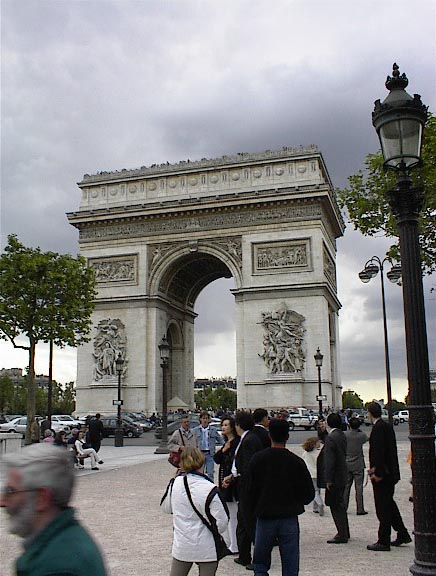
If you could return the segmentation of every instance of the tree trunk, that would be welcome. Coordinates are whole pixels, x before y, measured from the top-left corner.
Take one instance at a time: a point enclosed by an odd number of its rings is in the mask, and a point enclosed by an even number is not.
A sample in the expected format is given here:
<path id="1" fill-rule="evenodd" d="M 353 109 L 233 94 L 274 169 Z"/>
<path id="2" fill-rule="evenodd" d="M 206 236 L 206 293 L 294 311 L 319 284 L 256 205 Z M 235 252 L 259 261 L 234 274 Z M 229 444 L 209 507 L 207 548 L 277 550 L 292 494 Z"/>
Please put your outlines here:
<path id="1" fill-rule="evenodd" d="M 31 436 L 31 427 L 35 417 L 35 373 L 34 369 L 35 357 L 36 342 L 30 337 L 29 360 L 29 371 L 27 381 L 27 423 L 25 437 L 25 444 L 28 445 L 32 443 Z"/>

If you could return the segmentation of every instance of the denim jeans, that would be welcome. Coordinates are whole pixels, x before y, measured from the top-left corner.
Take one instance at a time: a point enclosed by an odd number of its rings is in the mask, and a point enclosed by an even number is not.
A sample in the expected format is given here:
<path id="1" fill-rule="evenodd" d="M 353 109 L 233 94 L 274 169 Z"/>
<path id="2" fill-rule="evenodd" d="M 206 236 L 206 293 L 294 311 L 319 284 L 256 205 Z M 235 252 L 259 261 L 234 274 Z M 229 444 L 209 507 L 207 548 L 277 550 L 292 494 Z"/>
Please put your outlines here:
<path id="1" fill-rule="evenodd" d="M 275 541 L 278 540 L 282 566 L 282 576 L 298 576 L 299 568 L 299 525 L 297 516 L 287 518 L 271 519 L 257 518 L 254 553 L 253 560 L 255 576 L 268 576 L 268 571 L 271 565 L 271 554 Z"/>
<path id="2" fill-rule="evenodd" d="M 204 473 L 213 481 L 214 479 L 214 463 L 213 455 L 210 454 L 210 452 L 203 452 L 205 459 Z"/>

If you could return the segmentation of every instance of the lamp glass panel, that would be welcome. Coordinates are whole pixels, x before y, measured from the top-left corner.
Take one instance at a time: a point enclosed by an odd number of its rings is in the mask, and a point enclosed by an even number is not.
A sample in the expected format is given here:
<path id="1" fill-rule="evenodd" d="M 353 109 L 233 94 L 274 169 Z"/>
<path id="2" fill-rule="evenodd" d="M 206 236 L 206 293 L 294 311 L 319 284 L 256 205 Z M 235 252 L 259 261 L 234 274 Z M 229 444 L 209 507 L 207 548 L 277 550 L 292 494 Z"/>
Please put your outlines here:
<path id="1" fill-rule="evenodd" d="M 395 119 L 383 125 L 380 129 L 379 135 L 384 158 L 387 165 L 393 168 L 399 167 L 402 162 L 407 168 L 417 163 L 420 157 L 421 142 L 422 136 L 422 124 L 415 119 Z"/>

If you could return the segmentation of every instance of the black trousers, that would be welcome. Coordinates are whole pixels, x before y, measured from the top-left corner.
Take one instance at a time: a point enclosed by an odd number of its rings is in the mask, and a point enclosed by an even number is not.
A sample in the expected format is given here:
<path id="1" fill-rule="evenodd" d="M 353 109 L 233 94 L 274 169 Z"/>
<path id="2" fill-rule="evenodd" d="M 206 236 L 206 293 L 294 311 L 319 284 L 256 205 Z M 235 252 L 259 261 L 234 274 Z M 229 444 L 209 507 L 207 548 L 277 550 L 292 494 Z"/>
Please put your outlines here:
<path id="1" fill-rule="evenodd" d="M 387 482 L 383 480 L 377 483 L 373 481 L 373 489 L 376 512 L 379 523 L 378 538 L 378 542 L 384 545 L 390 545 L 391 527 L 401 536 L 408 534 L 407 529 L 404 524 L 396 502 L 394 500 L 394 491 L 395 485 L 391 482 Z"/>
<path id="2" fill-rule="evenodd" d="M 245 503 L 244 498 L 240 498 L 238 505 L 236 537 L 238 546 L 239 558 L 244 564 L 251 564 L 252 562 L 251 548 L 254 541 L 254 531 L 255 531 L 253 519 L 248 508 Z"/>
<path id="3" fill-rule="evenodd" d="M 337 538 L 341 540 L 348 540 L 350 536 L 348 517 L 344 499 L 345 486 L 335 486 L 330 490 L 326 490 L 325 499 L 326 504 L 330 507 L 331 512 L 337 531 Z"/>

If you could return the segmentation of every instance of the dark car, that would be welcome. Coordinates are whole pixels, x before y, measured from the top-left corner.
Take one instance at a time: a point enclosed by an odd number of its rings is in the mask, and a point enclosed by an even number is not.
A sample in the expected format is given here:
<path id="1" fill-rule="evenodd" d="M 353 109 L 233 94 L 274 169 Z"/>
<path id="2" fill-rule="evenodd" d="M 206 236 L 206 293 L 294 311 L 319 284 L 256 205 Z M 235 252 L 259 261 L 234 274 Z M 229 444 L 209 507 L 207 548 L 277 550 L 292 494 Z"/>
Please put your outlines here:
<path id="1" fill-rule="evenodd" d="M 168 428 L 168 437 L 170 437 L 176 430 L 180 428 L 180 418 L 176 420 L 168 423 L 167 430 Z M 190 427 L 191 429 L 196 427 L 200 424 L 198 415 L 191 415 L 190 418 Z M 155 439 L 162 439 L 162 427 L 160 426 L 155 429 Z"/>
<path id="2" fill-rule="evenodd" d="M 109 416 L 107 417 L 101 417 L 101 421 L 103 424 L 103 437 L 115 436 L 115 430 L 117 426 L 117 416 Z M 129 438 L 141 436 L 142 430 L 137 426 L 130 421 L 123 417 L 121 421 L 124 436 Z"/>

